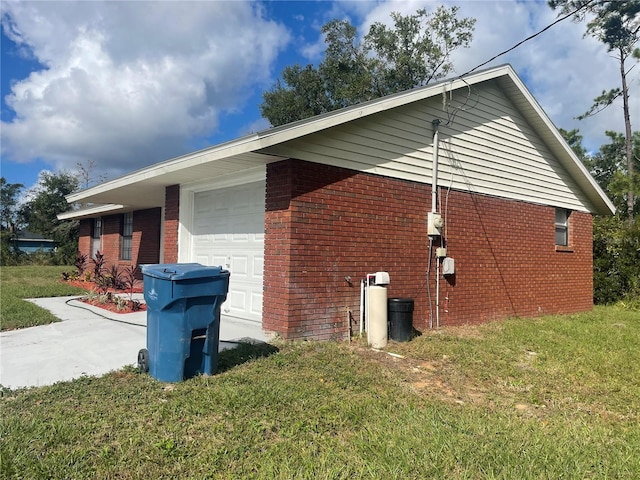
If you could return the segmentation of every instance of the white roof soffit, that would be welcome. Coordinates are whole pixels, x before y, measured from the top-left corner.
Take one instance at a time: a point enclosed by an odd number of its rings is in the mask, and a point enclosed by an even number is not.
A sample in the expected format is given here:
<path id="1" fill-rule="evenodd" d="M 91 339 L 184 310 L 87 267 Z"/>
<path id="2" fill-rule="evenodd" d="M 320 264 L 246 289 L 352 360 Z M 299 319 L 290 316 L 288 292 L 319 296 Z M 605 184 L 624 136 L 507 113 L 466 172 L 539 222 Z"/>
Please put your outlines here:
<path id="1" fill-rule="evenodd" d="M 94 205 L 79 209 L 67 211 L 57 215 L 58 220 L 78 219 L 83 218 L 89 218 L 97 216 L 101 214 L 121 212 L 127 210 L 124 205 L 116 204 L 109 204 L 107 205 Z"/>
<path id="2" fill-rule="evenodd" d="M 593 203 L 594 213 L 604 214 L 613 213 L 615 208 L 561 136 L 553 124 L 510 66 L 502 65 L 459 78 L 441 81 L 431 85 L 402 92 L 324 114 L 266 130 L 156 164 L 80 192 L 67 196 L 68 202 L 120 203 L 136 208 L 147 208 L 164 205 L 164 187 L 218 176 L 277 161 L 284 158 L 268 154 L 269 147 L 357 119 L 441 94 L 443 87 L 453 90 L 490 80 L 496 79 L 514 104 L 522 113 Z"/>
<path id="3" fill-rule="evenodd" d="M 101 204 L 116 203 L 122 204 L 134 209 L 140 209 L 164 206 L 166 186 L 188 183 L 209 178 L 215 178 L 252 168 L 283 159 L 282 157 L 256 153 L 253 144 L 257 135 L 253 134 L 239 139 L 185 155 L 138 170 L 126 175 L 79 192 L 68 195 L 66 198 L 69 203 L 80 202 L 84 203 L 88 202 Z"/>

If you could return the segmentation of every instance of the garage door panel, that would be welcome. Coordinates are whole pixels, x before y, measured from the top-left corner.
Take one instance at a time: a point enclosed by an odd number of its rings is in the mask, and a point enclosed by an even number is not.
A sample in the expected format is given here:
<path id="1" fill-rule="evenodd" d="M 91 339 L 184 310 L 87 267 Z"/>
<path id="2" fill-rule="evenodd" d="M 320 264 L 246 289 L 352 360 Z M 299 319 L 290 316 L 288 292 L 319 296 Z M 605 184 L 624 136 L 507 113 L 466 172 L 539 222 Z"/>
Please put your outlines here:
<path id="1" fill-rule="evenodd" d="M 235 187 L 232 192 L 232 200 L 230 208 L 232 209 L 233 215 L 253 214 L 258 208 L 264 208 L 264 190 L 256 190 L 255 184 L 249 184 L 244 186 Z"/>
<path id="2" fill-rule="evenodd" d="M 245 255 L 235 255 L 231 257 L 230 270 L 235 276 L 247 278 L 249 274 L 248 264 L 249 258 Z"/>
<path id="3" fill-rule="evenodd" d="M 212 195 L 205 193 L 203 193 L 198 195 L 195 199 L 194 204 L 194 208 L 195 212 L 198 216 L 202 216 L 207 213 L 211 212 L 213 203 L 212 199 Z"/>
<path id="4" fill-rule="evenodd" d="M 252 272 L 253 276 L 257 278 L 262 278 L 263 276 L 264 264 L 264 256 L 262 255 L 256 255 L 252 257 Z"/>
<path id="5" fill-rule="evenodd" d="M 214 254 L 210 255 L 212 265 L 219 266 L 221 266 L 226 269 L 229 269 L 228 264 L 228 260 L 226 255 L 212 255 Z"/>
<path id="6" fill-rule="evenodd" d="M 229 310 L 224 313 L 239 312 L 244 312 L 246 304 L 246 299 L 247 293 L 245 290 L 234 288 L 230 288 L 228 293 L 227 302 Z"/>
<path id="7" fill-rule="evenodd" d="M 248 320 L 260 321 L 262 309 L 262 293 L 254 291 L 245 283 L 237 281 L 230 286 L 226 301 L 222 306 L 221 311 L 225 314 L 231 316 L 236 316 Z"/>
<path id="8" fill-rule="evenodd" d="M 195 193 L 194 198 L 194 213 L 190 260 L 209 265 L 219 265 L 229 270 L 231 274 L 227 300 L 222 307 L 223 314 L 261 322 L 264 257 L 264 237 L 265 185 L 263 181 L 245 185 Z"/>
<path id="9" fill-rule="evenodd" d="M 205 248 L 208 246 L 212 244 L 213 238 L 211 235 L 203 234 L 197 234 L 195 231 L 192 242 L 193 244 L 194 245 L 198 247 Z"/>
<path id="10" fill-rule="evenodd" d="M 196 255 L 192 260 L 197 263 L 210 266 L 215 264 L 210 261 L 210 257 L 207 255 Z"/>
<path id="11" fill-rule="evenodd" d="M 210 231 L 214 232 L 212 235 L 214 241 L 227 240 L 230 230 L 230 223 L 228 217 L 216 217 L 209 220 L 206 228 Z"/>
<path id="12" fill-rule="evenodd" d="M 223 215 L 228 215 L 230 207 L 229 202 L 229 197 L 230 193 L 228 189 L 223 189 L 221 190 L 216 190 L 212 192 L 212 207 L 216 214 Z"/>
<path id="13" fill-rule="evenodd" d="M 235 215 L 229 218 L 229 223 L 225 231 L 229 232 L 235 235 L 254 235 L 262 233 L 264 226 L 263 224 L 264 220 L 264 213 L 255 213 L 250 215 L 246 214 L 240 215 Z M 257 226 L 260 226 L 260 232 L 256 231 Z"/>
<path id="14" fill-rule="evenodd" d="M 245 188 L 244 190 L 234 192 L 233 197 L 233 203 L 231 208 L 233 215 L 244 215 L 252 212 L 253 203 L 248 193 Z"/>
<path id="15" fill-rule="evenodd" d="M 261 319 L 263 301 L 263 297 L 262 293 L 252 292 L 250 310 L 251 315 Z"/>

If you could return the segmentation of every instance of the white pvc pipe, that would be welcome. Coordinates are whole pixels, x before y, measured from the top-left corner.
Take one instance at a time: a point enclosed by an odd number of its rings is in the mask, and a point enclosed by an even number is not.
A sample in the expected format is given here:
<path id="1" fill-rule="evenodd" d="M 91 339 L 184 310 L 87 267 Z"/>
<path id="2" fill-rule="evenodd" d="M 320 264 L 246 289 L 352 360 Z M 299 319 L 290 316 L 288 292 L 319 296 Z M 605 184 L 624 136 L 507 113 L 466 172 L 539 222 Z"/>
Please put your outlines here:
<path id="1" fill-rule="evenodd" d="M 431 212 L 437 212 L 437 196 L 438 176 L 439 154 L 439 127 L 440 121 L 436 118 L 432 123 L 434 129 L 433 140 L 433 154 L 432 177 L 432 205 Z"/>
<path id="2" fill-rule="evenodd" d="M 363 333 L 364 327 L 364 309 L 365 291 L 364 280 L 361 279 L 360 284 L 360 317 L 359 330 L 360 336 L 361 338 Z"/>
<path id="3" fill-rule="evenodd" d="M 436 257 L 436 314 L 436 328 L 440 327 L 439 305 L 439 301 L 440 269 L 440 259 Z"/>
<path id="4" fill-rule="evenodd" d="M 375 274 L 366 274 L 366 297 L 365 304 L 366 302 L 365 321 L 366 325 L 365 328 L 367 332 L 367 342 L 370 343 L 370 306 L 371 308 L 370 301 L 370 280 L 375 277 Z"/>

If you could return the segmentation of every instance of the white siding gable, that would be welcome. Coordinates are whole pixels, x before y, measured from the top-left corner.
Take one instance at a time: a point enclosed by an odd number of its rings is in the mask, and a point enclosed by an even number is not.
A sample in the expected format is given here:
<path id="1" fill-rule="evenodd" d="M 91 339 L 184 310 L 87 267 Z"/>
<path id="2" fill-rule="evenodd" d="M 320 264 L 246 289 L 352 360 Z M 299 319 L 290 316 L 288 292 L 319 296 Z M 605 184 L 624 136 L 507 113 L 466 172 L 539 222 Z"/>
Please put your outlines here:
<path id="1" fill-rule="evenodd" d="M 276 155 L 344 167 L 360 171 L 427 183 L 432 183 L 432 155 L 433 119 L 440 119 L 440 148 L 439 185 L 484 194 L 589 212 L 589 202 L 568 173 L 553 156 L 545 144 L 494 81 L 473 85 L 470 92 L 466 88 L 455 91 L 449 108 L 443 110 L 443 98 L 439 96 L 391 109 L 266 148 L 263 152 Z"/>

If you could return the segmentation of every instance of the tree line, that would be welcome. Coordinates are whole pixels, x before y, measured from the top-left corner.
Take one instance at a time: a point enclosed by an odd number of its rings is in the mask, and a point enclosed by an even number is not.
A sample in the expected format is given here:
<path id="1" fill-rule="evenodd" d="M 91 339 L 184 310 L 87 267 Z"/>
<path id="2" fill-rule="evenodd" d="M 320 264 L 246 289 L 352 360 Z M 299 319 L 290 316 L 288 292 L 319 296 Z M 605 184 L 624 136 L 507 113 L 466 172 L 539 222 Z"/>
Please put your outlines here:
<path id="1" fill-rule="evenodd" d="M 68 220 L 62 221 L 57 219 L 58 214 L 67 211 L 70 207 L 64 196 L 77 191 L 80 183 L 77 176 L 69 172 L 54 173 L 42 172 L 35 187 L 25 192 L 24 185 L 17 183 L 9 183 L 4 177 L 0 178 L 0 265 L 15 265 L 23 263 L 31 263 L 35 258 L 38 262 L 65 265 L 72 264 L 77 255 L 78 241 L 78 222 Z M 18 235 L 22 230 L 40 234 L 48 239 L 54 240 L 56 247 L 55 252 L 51 254 L 40 252 L 35 256 L 24 254 L 18 247 Z"/>

